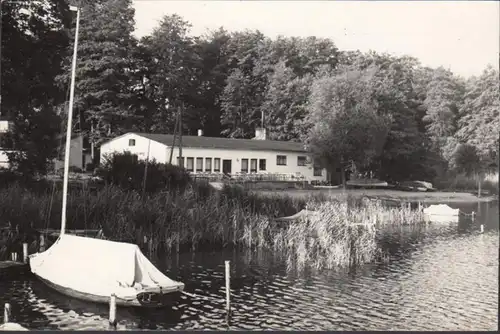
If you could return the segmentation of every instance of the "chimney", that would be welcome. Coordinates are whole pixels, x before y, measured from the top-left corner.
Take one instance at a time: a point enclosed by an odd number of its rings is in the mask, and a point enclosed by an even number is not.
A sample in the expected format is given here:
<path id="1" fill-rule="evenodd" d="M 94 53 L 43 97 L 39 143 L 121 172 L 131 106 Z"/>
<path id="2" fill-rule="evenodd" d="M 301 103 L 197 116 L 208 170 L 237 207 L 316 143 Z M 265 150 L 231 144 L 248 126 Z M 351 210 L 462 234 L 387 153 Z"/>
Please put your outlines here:
<path id="1" fill-rule="evenodd" d="M 252 139 L 259 140 L 266 140 L 266 129 L 264 128 L 256 128 L 255 131 L 255 137 Z"/>
<path id="2" fill-rule="evenodd" d="M 203 136 L 203 130 L 202 129 L 198 129 L 198 136 Z"/>

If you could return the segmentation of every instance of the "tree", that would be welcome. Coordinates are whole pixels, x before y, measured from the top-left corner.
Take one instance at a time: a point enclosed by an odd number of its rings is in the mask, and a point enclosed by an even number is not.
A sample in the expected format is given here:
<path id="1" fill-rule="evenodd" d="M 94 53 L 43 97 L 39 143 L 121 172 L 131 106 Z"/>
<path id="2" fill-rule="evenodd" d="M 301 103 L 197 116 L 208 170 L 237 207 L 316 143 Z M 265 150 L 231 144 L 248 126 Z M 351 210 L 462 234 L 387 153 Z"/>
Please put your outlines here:
<path id="1" fill-rule="evenodd" d="M 370 68 L 364 71 L 355 71 L 343 68 L 336 76 L 316 79 L 313 83 L 307 119 L 310 127 L 305 140 L 308 150 L 327 167 L 339 166 L 341 170 L 342 182 L 345 188 L 345 169 L 353 163 L 357 166 L 363 166 L 368 164 L 380 153 L 389 130 L 390 118 L 379 114 L 377 110 L 377 102 L 373 97 L 372 82 L 376 68 Z"/>
<path id="2" fill-rule="evenodd" d="M 258 31 L 246 31 L 242 32 L 237 32 L 232 34 L 227 46 L 228 50 L 231 54 L 229 58 L 229 62 L 232 69 L 226 81 L 226 85 L 220 97 L 222 134 L 228 137 L 237 138 L 249 138 L 253 137 L 255 127 L 260 126 L 261 122 L 261 106 L 267 83 L 267 73 L 263 71 L 264 67 L 259 63 L 261 59 L 260 55 L 264 52 L 267 41 L 262 33 Z"/>
<path id="3" fill-rule="evenodd" d="M 429 136 L 434 145 L 434 149 L 447 156 L 453 151 L 454 147 L 449 145 L 450 141 L 456 130 L 459 109 L 462 102 L 464 87 L 461 78 L 455 77 L 452 72 L 441 67 L 434 70 L 431 78 L 426 88 L 426 97 L 424 101 L 424 105 L 426 109 L 426 113 L 422 120 L 426 123 L 426 129 Z M 445 148 L 452 151 L 444 152 Z"/>
<path id="4" fill-rule="evenodd" d="M 54 79 L 61 71 L 61 63 L 69 40 L 64 30 L 69 26 L 69 9 L 64 0 L 53 1 L 7 2 L 1 4 L 2 8 L 2 74 L 1 88 L 2 98 L 2 115 L 14 122 L 13 130 L 5 136 L 0 145 L 14 150 L 8 156 L 12 168 L 28 176 L 45 173 L 51 159 L 56 156 L 56 147 L 55 140 L 60 128 L 60 120 L 56 115 L 54 106 L 60 103 L 65 97 L 66 91 L 61 91 L 55 84 Z"/>
<path id="5" fill-rule="evenodd" d="M 287 67 L 285 61 L 281 61 L 274 66 L 273 72 L 270 76 L 268 85 L 261 108 L 265 121 L 265 125 L 269 133 L 269 138 L 275 140 L 300 140 L 300 129 L 299 124 L 303 121 L 306 114 L 306 105 L 310 90 L 312 79 L 312 75 L 306 75 L 302 78 L 297 77 L 291 68 Z"/>
<path id="6" fill-rule="evenodd" d="M 195 41 L 195 48 L 201 60 L 200 61 L 201 70 L 199 72 L 198 86 L 197 91 L 198 93 L 197 100 L 193 102 L 199 111 L 198 114 L 199 128 L 204 129 L 206 136 L 220 136 L 222 130 L 221 123 L 221 101 L 219 97 L 223 93 L 227 78 L 231 70 L 230 61 L 231 54 L 229 47 L 231 37 L 229 33 L 222 28 L 210 32 Z"/>
<path id="7" fill-rule="evenodd" d="M 146 49 L 149 55 L 150 61 L 148 65 L 150 69 L 146 80 L 149 93 L 156 107 L 156 112 L 153 117 L 154 121 L 150 130 L 154 132 L 170 132 L 174 130 L 175 117 L 178 107 L 183 106 L 188 110 L 184 113 L 186 127 L 190 128 L 189 121 L 200 119 L 191 113 L 195 107 L 193 100 L 197 99 L 200 67 L 200 59 L 195 47 L 195 41 L 188 35 L 190 24 L 177 15 L 172 15 L 164 17 L 157 28 L 153 31 L 152 35 L 142 39 L 141 43 Z M 196 120 L 195 125 L 200 124 Z"/>
<path id="8" fill-rule="evenodd" d="M 458 129 L 456 136 L 460 141 L 470 144 L 476 147 L 480 156 L 484 160 L 494 160 L 498 157 L 499 147 L 498 133 L 500 126 L 500 93 L 499 72 L 489 65 L 484 71 L 481 76 L 471 78 L 467 81 L 464 101 L 460 111 L 460 117 L 458 121 Z"/>
<path id="9" fill-rule="evenodd" d="M 452 157 L 451 164 L 457 172 L 463 173 L 462 172 L 469 176 L 475 173 L 479 173 L 481 166 L 481 160 L 477 150 L 475 146 L 468 144 L 459 144 L 454 151 Z"/>
<path id="10" fill-rule="evenodd" d="M 38 175 L 45 175 L 51 166 L 51 161 L 58 155 L 57 135 L 61 128 L 61 121 L 52 106 L 44 106 L 43 109 L 36 109 L 27 108 L 14 119 L 12 132 L 8 134 L 4 140 L 7 147 L 11 147 L 13 151 L 7 152 L 10 168 L 28 177 Z"/>
<path id="11" fill-rule="evenodd" d="M 134 48 L 136 42 L 132 34 L 134 30 L 134 11 L 131 0 L 76 0 L 72 2 L 81 9 L 75 89 L 75 127 L 84 134 L 89 134 L 90 141 L 95 145 L 99 144 L 107 138 L 123 133 L 125 120 L 133 115 L 134 111 L 130 108 L 135 97 L 132 91 L 133 87 L 131 77 L 134 61 L 129 55 Z M 62 73 L 57 79 L 61 88 L 66 90 L 70 83 L 73 43 L 68 47 Z M 74 21 L 70 34 L 73 41 L 76 23 Z"/>
<path id="12" fill-rule="evenodd" d="M 399 181 L 409 179 L 433 178 L 437 164 L 441 170 L 441 158 L 434 153 L 430 140 L 426 132 L 422 118 L 426 111 L 423 101 L 425 97 L 425 89 L 423 83 L 427 86 L 426 77 L 419 75 L 428 73 L 420 70 L 418 61 L 410 57 L 394 57 L 386 54 L 351 52 L 341 54 L 340 59 L 351 67 L 362 70 L 372 66 L 377 66 L 378 70 L 374 78 L 374 94 L 380 113 L 392 118 L 391 126 L 382 152 L 368 168 L 375 171 L 378 178 L 388 181 Z"/>

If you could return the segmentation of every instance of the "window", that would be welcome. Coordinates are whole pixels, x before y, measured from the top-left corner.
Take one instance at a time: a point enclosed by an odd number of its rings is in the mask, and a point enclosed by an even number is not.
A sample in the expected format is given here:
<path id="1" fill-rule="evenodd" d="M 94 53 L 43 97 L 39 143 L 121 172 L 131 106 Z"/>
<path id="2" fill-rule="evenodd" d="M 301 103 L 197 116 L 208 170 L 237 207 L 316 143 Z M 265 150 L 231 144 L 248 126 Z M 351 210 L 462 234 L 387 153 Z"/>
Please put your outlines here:
<path id="1" fill-rule="evenodd" d="M 259 170 L 262 171 L 266 171 L 266 159 L 259 159 Z"/>
<path id="2" fill-rule="evenodd" d="M 177 165 L 183 167 L 184 165 L 184 157 L 180 158 L 182 157 L 177 157 Z"/>
<path id="3" fill-rule="evenodd" d="M 211 172 L 212 170 L 212 158 L 206 158 L 205 161 L 205 171 L 207 172 Z"/>
<path id="4" fill-rule="evenodd" d="M 135 139 L 129 139 L 129 146 L 135 146 L 136 142 Z"/>
<path id="5" fill-rule="evenodd" d="M 220 172 L 220 158 L 214 158 L 214 172 Z"/>
<path id="6" fill-rule="evenodd" d="M 322 176 L 322 171 L 323 169 L 318 165 L 314 165 L 314 169 L 313 174 L 315 176 Z"/>
<path id="7" fill-rule="evenodd" d="M 251 159 L 250 170 L 250 172 L 255 173 L 257 172 L 257 159 Z"/>
<path id="8" fill-rule="evenodd" d="M 186 170 L 189 172 L 193 172 L 194 170 L 194 159 L 193 157 L 190 157 L 186 158 Z"/>
<path id="9" fill-rule="evenodd" d="M 203 158 L 196 158 L 196 172 L 202 172 L 203 170 Z"/>
<path id="10" fill-rule="evenodd" d="M 306 166 L 307 161 L 307 157 L 303 156 L 298 156 L 297 159 L 297 166 Z"/>
<path id="11" fill-rule="evenodd" d="M 248 159 L 241 159 L 241 172 L 248 173 Z"/>
<path id="12" fill-rule="evenodd" d="M 283 155 L 278 155 L 277 158 L 277 163 L 276 163 L 277 165 L 286 166 L 287 164 L 287 157 Z"/>

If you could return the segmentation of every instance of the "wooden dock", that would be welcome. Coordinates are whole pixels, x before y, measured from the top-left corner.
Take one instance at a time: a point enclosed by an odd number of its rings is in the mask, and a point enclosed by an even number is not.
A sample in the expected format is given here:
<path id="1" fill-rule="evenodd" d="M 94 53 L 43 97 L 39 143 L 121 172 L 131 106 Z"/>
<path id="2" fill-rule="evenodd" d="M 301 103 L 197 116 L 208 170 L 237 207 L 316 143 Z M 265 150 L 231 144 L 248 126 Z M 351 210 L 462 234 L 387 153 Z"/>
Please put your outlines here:
<path id="1" fill-rule="evenodd" d="M 21 262 L 9 261 L 0 261 L 0 270 L 2 270 L 12 268 L 17 268 L 25 266 L 29 266 L 28 265 Z"/>
<path id="2" fill-rule="evenodd" d="M 11 275 L 20 275 L 29 272 L 29 265 L 21 262 L 13 261 L 0 261 L 0 277 L 3 277 Z"/>

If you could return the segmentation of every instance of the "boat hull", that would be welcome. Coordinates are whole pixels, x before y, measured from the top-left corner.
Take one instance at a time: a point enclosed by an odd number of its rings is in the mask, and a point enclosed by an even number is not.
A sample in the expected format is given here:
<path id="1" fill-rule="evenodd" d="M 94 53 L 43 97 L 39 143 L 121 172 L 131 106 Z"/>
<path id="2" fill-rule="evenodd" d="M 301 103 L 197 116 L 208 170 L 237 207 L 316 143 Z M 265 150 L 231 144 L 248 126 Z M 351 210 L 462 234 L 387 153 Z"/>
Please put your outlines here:
<path id="1" fill-rule="evenodd" d="M 170 292 L 162 293 L 151 291 L 139 291 L 134 299 L 123 299 L 116 296 L 116 306 L 150 308 L 161 308 L 175 306 L 178 302 L 182 294 L 182 289 Z M 82 292 L 69 288 L 58 285 L 43 278 L 35 274 L 35 276 L 47 286 L 64 295 L 81 300 L 103 304 L 109 304 L 110 297 L 108 296 L 96 295 Z"/>

